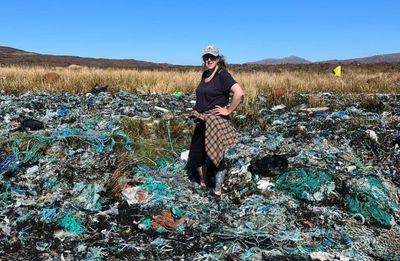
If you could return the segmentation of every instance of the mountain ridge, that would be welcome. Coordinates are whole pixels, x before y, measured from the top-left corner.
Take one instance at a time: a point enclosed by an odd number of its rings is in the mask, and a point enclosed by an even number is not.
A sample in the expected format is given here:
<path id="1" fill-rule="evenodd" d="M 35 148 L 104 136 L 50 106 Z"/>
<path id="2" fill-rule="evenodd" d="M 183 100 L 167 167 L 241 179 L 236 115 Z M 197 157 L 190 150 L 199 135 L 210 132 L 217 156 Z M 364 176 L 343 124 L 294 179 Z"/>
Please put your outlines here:
<path id="1" fill-rule="evenodd" d="M 328 60 L 316 62 L 317 63 L 337 63 L 339 62 L 345 64 L 357 62 L 360 63 L 396 63 L 400 62 L 400 53 L 392 53 L 390 54 L 375 55 L 371 56 L 363 57 L 349 59 L 345 59 L 337 60 L 339 59 Z"/>
<path id="2" fill-rule="evenodd" d="M 311 63 L 311 62 L 303 58 L 297 56 L 291 55 L 292 56 L 281 58 L 268 58 L 264 59 L 254 62 L 249 62 L 245 64 L 268 64 L 272 65 L 277 64 L 307 64 Z"/>
<path id="3" fill-rule="evenodd" d="M 268 58 L 264 59 L 254 62 L 249 62 L 245 64 L 262 64 L 266 65 L 281 64 L 314 64 L 325 63 L 329 64 L 333 63 L 337 64 L 338 63 L 344 64 L 355 63 L 400 63 L 400 53 L 392 53 L 390 54 L 383 54 L 357 58 L 347 59 L 337 59 L 327 60 L 321 61 L 311 62 L 303 58 L 296 56 L 292 56 L 281 58 Z"/>
<path id="4" fill-rule="evenodd" d="M 10 47 L 0 46 L 0 65 L 37 65 L 67 67 L 73 65 L 84 66 L 88 67 L 109 68 L 145 69 L 165 69 L 179 67 L 179 65 L 175 65 L 164 63 L 156 63 L 131 59 L 117 59 L 97 58 L 63 55 L 53 55 L 36 53 Z"/>

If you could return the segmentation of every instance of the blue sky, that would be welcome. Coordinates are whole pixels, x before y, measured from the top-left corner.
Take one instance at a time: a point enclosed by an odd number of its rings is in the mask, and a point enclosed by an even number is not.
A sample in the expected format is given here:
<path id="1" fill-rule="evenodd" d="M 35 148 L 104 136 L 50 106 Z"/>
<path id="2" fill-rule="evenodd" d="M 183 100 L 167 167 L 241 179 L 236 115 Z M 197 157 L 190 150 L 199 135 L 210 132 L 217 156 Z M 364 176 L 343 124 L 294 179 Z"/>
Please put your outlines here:
<path id="1" fill-rule="evenodd" d="M 41 0 L 29 1 L 13 0 L 0 3 L 0 45 L 22 49 L 39 53 L 139 60 L 177 64 L 201 64 L 201 51 L 207 44 L 216 44 L 226 57 L 228 63 L 243 63 L 268 58 L 279 58 L 295 55 L 313 61 L 362 57 L 380 54 L 400 52 L 400 1 L 394 0 L 329 0 L 279 0 L 274 1 L 250 0 L 246 1 L 210 0 L 165 0 L 127 1 L 122 0 L 104 1 L 79 0 L 59 1 Z"/>

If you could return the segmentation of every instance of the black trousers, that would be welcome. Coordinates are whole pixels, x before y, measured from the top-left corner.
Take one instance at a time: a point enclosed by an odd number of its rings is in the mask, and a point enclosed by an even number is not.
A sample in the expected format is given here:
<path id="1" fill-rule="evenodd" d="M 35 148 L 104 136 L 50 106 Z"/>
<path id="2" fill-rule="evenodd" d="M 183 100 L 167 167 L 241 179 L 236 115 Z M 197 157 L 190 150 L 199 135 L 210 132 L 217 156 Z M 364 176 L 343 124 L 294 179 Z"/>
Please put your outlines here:
<path id="1" fill-rule="evenodd" d="M 210 168 L 219 171 L 225 169 L 225 158 L 223 158 L 219 165 L 215 166 L 212 162 L 208 160 L 205 148 L 205 131 L 206 129 L 205 122 L 201 120 L 198 120 L 192 138 L 189 154 L 189 164 L 193 167 L 199 167 L 207 164 Z"/>

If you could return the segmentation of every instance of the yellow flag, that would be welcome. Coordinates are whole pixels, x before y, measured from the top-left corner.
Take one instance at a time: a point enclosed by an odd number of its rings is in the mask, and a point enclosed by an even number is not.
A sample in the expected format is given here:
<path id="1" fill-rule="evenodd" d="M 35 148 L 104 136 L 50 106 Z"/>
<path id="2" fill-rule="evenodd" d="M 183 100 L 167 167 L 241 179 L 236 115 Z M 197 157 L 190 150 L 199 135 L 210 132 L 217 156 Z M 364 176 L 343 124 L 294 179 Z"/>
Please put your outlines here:
<path id="1" fill-rule="evenodd" d="M 334 70 L 333 68 L 333 71 L 335 75 L 335 76 L 340 77 L 341 75 L 341 66 L 337 66 Z"/>

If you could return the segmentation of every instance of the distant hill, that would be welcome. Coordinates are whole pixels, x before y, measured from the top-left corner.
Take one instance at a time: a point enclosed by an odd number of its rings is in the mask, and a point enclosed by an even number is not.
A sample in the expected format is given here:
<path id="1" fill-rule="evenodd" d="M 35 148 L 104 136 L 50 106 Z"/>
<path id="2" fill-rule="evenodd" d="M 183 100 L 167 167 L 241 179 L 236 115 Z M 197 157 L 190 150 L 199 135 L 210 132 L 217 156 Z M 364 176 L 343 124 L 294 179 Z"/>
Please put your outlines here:
<path id="1" fill-rule="evenodd" d="M 356 63 L 399 63 L 400 61 L 400 53 L 396 53 L 392 54 L 388 54 L 371 56 L 367 57 L 350 59 L 340 60 L 333 60 L 321 61 L 317 63 L 339 63 L 343 64 Z"/>
<path id="2" fill-rule="evenodd" d="M 116 59 L 94 58 L 90 58 L 75 56 L 41 54 L 8 47 L 0 46 L 0 66 L 13 65 L 21 65 L 34 66 L 38 65 L 42 66 L 59 67 L 67 67 L 73 65 L 102 68 L 115 68 L 138 69 L 147 69 L 151 70 L 164 69 L 176 69 L 178 70 L 192 68 L 200 68 L 200 66 L 175 65 L 164 63 L 155 63 L 130 59 Z M 366 64 L 389 63 L 400 63 L 400 53 L 396 53 L 392 54 L 377 55 L 368 57 L 342 60 L 331 60 L 315 62 L 311 62 L 303 58 L 295 56 L 291 56 L 279 59 L 265 59 L 254 62 L 250 62 L 242 64 L 231 64 L 232 67 L 244 69 L 254 69 L 260 67 L 260 69 L 269 66 L 280 65 L 286 68 L 290 65 L 297 67 L 302 66 L 314 65 L 319 66 L 322 64 L 346 64 L 355 63 Z"/>
<path id="3" fill-rule="evenodd" d="M 155 63 L 130 59 L 115 59 L 93 58 L 88 58 L 76 56 L 52 55 L 34 53 L 18 49 L 8 47 L 0 46 L 0 65 L 34 65 L 67 67 L 71 65 L 75 65 L 102 68 L 113 68 L 158 69 L 179 67 L 180 66 L 161 63 Z"/>
<path id="4" fill-rule="evenodd" d="M 278 59 L 268 58 L 270 59 L 265 59 L 254 62 L 250 62 L 247 64 L 262 64 L 266 65 L 283 64 L 307 64 L 311 63 L 311 62 L 307 60 L 300 57 L 294 56 L 291 56 L 287 57 Z"/>
<path id="5" fill-rule="evenodd" d="M 21 55 L 37 55 L 37 53 L 29 52 L 22 50 L 14 48 L 8 47 L 0 46 L 0 57 L 7 55 L 12 55 L 16 56 Z"/>
<path id="6" fill-rule="evenodd" d="M 361 63 L 369 64 L 378 63 L 400 63 L 400 53 L 395 53 L 393 54 L 376 55 L 374 56 L 366 57 L 350 59 L 340 60 L 336 59 L 332 60 L 320 61 L 314 63 L 338 64 Z M 311 64 L 312 62 L 296 56 L 292 56 L 279 59 L 264 59 L 259 61 L 246 63 L 247 64 L 273 65 L 276 64 Z"/>

